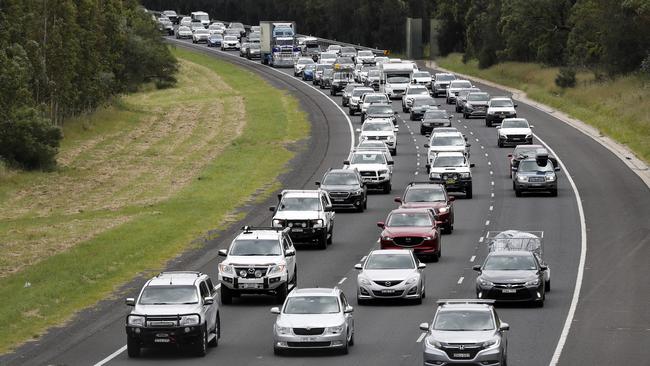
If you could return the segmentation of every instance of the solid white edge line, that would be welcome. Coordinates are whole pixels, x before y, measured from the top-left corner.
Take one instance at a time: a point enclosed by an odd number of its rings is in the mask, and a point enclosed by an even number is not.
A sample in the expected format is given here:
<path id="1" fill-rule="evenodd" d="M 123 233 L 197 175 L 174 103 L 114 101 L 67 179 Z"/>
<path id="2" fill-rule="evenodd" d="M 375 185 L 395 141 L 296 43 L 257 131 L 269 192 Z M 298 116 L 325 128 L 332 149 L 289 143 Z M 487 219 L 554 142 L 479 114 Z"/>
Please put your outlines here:
<path id="1" fill-rule="evenodd" d="M 563 162 L 550 146 L 535 134 L 533 134 L 536 139 L 541 142 L 556 159 L 562 168 L 574 192 L 580 220 L 581 244 L 581 251 L 575 285 L 569 310 L 560 336 L 551 360 L 548 366 L 554 366 L 558 364 L 562 351 L 566 342 L 577 307 L 581 290 L 584 273 L 584 268 L 586 259 L 587 245 L 586 220 L 580 194 L 572 177 Z"/>
<path id="2" fill-rule="evenodd" d="M 338 283 L 340 285 L 346 281 L 347 279 L 347 277 L 343 277 Z"/>
<path id="3" fill-rule="evenodd" d="M 426 332 L 423 332 L 418 338 L 416 342 L 418 343 L 422 342 L 422 341 L 426 335 Z"/>
<path id="4" fill-rule="evenodd" d="M 102 360 L 95 364 L 93 365 L 96 366 L 101 366 L 107 363 L 116 357 L 127 349 L 127 345 L 124 345 L 116 351 L 111 354 Z"/>

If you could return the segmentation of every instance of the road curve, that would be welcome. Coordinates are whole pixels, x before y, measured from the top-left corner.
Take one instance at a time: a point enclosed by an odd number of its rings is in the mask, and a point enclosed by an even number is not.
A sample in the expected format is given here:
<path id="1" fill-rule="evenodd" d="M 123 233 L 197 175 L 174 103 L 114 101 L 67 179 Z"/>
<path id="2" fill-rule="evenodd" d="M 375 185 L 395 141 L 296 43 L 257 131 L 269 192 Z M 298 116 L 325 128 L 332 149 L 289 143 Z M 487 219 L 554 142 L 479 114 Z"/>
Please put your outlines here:
<path id="1" fill-rule="evenodd" d="M 473 200 L 456 200 L 456 231 L 443 237 L 443 259 L 427 268 L 427 300 L 420 306 L 404 304 L 356 307 L 356 344 L 347 356 L 309 353 L 286 357 L 273 357 L 271 342 L 271 327 L 274 317 L 267 311 L 272 305 L 267 298 L 246 298 L 222 309 L 223 337 L 218 348 L 210 351 L 205 358 L 189 358 L 174 351 L 152 352 L 137 360 L 129 360 L 124 352 L 118 353 L 125 341 L 124 317 L 129 310 L 120 299 L 103 301 L 96 310 L 83 312 L 68 327 L 54 330 L 37 343 L 28 345 L 0 359 L 0 364 L 24 364 L 91 365 L 106 359 L 107 364 L 213 364 L 217 362 L 253 365 L 295 364 L 388 365 L 421 365 L 420 333 L 416 325 L 432 316 L 436 299 L 446 297 L 474 297 L 474 274 L 470 267 L 484 258 L 486 251 L 481 239 L 486 231 L 513 228 L 544 231 L 547 259 L 553 270 L 553 288 L 543 309 L 520 307 L 499 307 L 500 316 L 511 325 L 509 355 L 510 365 L 547 365 L 551 362 L 571 304 L 581 250 L 580 221 L 575 196 L 565 176 L 560 174 L 559 197 L 514 197 L 507 174 L 506 149 L 496 148 L 496 132 L 482 125 L 482 120 L 465 120 L 456 118 L 453 124 L 469 136 L 472 143 L 472 160 L 475 164 Z M 581 297 L 560 363 L 568 365 L 587 364 L 644 364 L 650 355 L 646 346 L 649 332 L 647 282 L 637 276 L 646 267 L 650 197 L 647 187 L 612 154 L 592 140 L 539 110 L 520 104 L 518 113 L 534 122 L 536 134 L 553 148 L 569 170 L 581 195 L 587 226 L 588 251 Z M 375 244 L 379 232 L 374 223 L 383 219 L 395 205 L 392 200 L 408 182 L 425 178 L 425 138 L 418 134 L 417 124 L 401 114 L 398 155 L 395 159 L 394 192 L 389 196 L 377 194 L 369 196 L 369 210 L 362 214 L 337 213 L 334 244 L 325 251 L 299 250 L 300 286 L 339 286 L 353 299 L 356 291 L 354 266 Z M 287 90 L 299 99 L 312 124 L 312 136 L 281 182 L 288 188 L 311 188 L 327 168 L 340 166 L 347 154 L 351 141 L 347 119 L 328 97 L 282 70 L 278 71 L 224 52 L 170 39 L 178 45 L 200 50 L 239 65 L 259 74 L 276 87 Z M 216 277 L 217 249 L 225 247 L 240 225 L 236 224 L 201 251 L 189 253 L 171 265 L 172 269 L 197 269 Z M 247 208 L 246 223 L 267 224 L 271 218 L 265 203 Z M 124 288 L 124 296 L 134 294 L 146 279 L 137 279 Z M 481 86 L 495 96 L 506 93 Z M 351 119 L 355 127 L 360 126 L 358 116 Z M 394 110 L 401 110 L 397 101 Z"/>

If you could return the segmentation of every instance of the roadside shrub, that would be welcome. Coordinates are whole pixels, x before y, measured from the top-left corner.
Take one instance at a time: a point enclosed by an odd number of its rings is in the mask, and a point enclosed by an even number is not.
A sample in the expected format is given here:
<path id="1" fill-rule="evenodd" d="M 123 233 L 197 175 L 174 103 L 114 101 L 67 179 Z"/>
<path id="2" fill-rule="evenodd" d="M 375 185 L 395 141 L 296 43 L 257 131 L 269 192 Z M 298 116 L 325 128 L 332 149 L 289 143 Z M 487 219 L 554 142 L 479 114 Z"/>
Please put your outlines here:
<path id="1" fill-rule="evenodd" d="M 571 68 L 564 67 L 559 70 L 558 74 L 555 79 L 555 83 L 558 87 L 563 88 L 571 88 L 575 87 L 576 83 L 576 74 L 575 69 Z"/>
<path id="2" fill-rule="evenodd" d="M 10 164 L 26 169 L 51 169 L 57 164 L 55 159 L 62 136 L 61 128 L 51 124 L 49 120 L 42 117 L 34 108 L 23 108 L 16 111 L 6 119 L 0 122 L 0 157 Z"/>

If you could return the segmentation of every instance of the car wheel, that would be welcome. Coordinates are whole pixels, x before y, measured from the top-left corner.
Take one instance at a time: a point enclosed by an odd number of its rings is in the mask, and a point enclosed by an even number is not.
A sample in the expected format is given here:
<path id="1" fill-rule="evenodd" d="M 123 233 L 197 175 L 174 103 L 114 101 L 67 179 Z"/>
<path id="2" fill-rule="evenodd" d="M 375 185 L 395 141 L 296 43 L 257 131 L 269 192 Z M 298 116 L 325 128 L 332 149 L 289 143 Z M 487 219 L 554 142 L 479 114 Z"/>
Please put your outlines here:
<path id="1" fill-rule="evenodd" d="M 558 193 L 557 189 L 553 189 L 552 191 L 551 189 L 551 196 L 553 197 L 557 197 Z"/>
<path id="2" fill-rule="evenodd" d="M 397 154 L 397 148 L 394 149 L 394 150 L 390 152 L 391 154 L 391 156 L 396 156 Z"/>
<path id="3" fill-rule="evenodd" d="M 467 199 L 471 199 L 473 195 L 472 188 L 471 184 L 466 190 L 466 197 Z"/>
<path id="4" fill-rule="evenodd" d="M 501 148 L 503 147 L 503 144 L 501 140 L 498 140 L 497 143 L 498 147 Z"/>
<path id="5" fill-rule="evenodd" d="M 354 330 L 353 330 L 351 335 L 350 338 L 349 343 L 348 341 L 349 346 L 354 346 Z"/>
<path id="6" fill-rule="evenodd" d="M 215 335 L 213 339 L 209 341 L 208 346 L 214 348 L 218 347 L 218 342 L 220 335 L 220 318 L 218 313 L 217 315 L 215 327 L 214 334 Z"/>
<path id="7" fill-rule="evenodd" d="M 463 117 L 464 119 L 468 119 L 468 114 L 467 113 L 463 113 Z"/>
<path id="8" fill-rule="evenodd" d="M 515 193 L 516 197 L 521 197 L 522 195 L 522 191 L 519 189 L 515 187 Z"/>
<path id="9" fill-rule="evenodd" d="M 363 204 L 363 208 L 364 210 L 367 209 L 367 196 L 364 200 Z"/>
<path id="10" fill-rule="evenodd" d="M 439 261 L 441 257 L 441 247 L 437 253 L 431 256 L 431 259 L 433 263 L 439 262 Z"/>
<path id="11" fill-rule="evenodd" d="M 133 358 L 139 357 L 140 356 L 141 348 L 140 341 L 132 337 L 127 336 L 127 351 L 128 357 Z"/>
<path id="12" fill-rule="evenodd" d="M 318 239 L 318 248 L 323 250 L 327 248 L 327 232 L 325 232 L 322 237 Z"/>
<path id="13" fill-rule="evenodd" d="M 274 346 L 274 355 L 277 355 L 278 356 L 283 354 L 284 350 L 276 346 Z"/>
<path id="14" fill-rule="evenodd" d="M 445 226 L 445 233 L 447 234 L 451 234 L 453 231 L 453 225 L 449 224 Z"/>
<path id="15" fill-rule="evenodd" d="M 329 231 L 329 234 L 327 236 L 327 243 L 328 245 L 332 244 L 333 240 L 333 226 L 332 226 Z"/>
<path id="16" fill-rule="evenodd" d="M 276 299 L 275 299 L 277 304 L 283 304 L 287 296 L 288 292 L 288 287 L 287 283 L 283 283 L 276 291 Z"/>
<path id="17" fill-rule="evenodd" d="M 196 351 L 195 349 L 196 356 L 200 357 L 204 357 L 207 353 L 208 335 L 207 328 L 206 330 L 207 325 L 203 327 L 202 332 L 202 336 L 200 342 L 196 346 Z"/>
<path id="18" fill-rule="evenodd" d="M 221 302 L 223 305 L 227 305 L 232 304 L 232 296 L 233 298 L 232 290 L 222 284 L 221 289 L 220 287 Z"/>
<path id="19" fill-rule="evenodd" d="M 353 110 L 351 109 L 349 109 L 348 114 L 351 116 L 355 115 L 354 114 Z"/>
<path id="20" fill-rule="evenodd" d="M 346 338 L 346 341 L 344 345 L 341 349 L 341 354 L 347 355 L 349 352 L 349 343 Z"/>
<path id="21" fill-rule="evenodd" d="M 411 120 L 409 121 L 414 121 L 415 119 L 414 114 L 412 113 L 410 113 L 409 119 Z"/>
<path id="22" fill-rule="evenodd" d="M 409 112 L 408 109 L 403 106 L 402 109 L 403 113 L 405 113 Z"/>
<path id="23" fill-rule="evenodd" d="M 492 127 L 492 125 L 491 121 L 490 121 L 486 119 L 485 124 L 487 127 Z"/>
<path id="24" fill-rule="evenodd" d="M 545 299 L 541 299 L 543 300 L 536 301 L 534 305 L 537 307 L 541 308 L 545 306 L 544 305 Z"/>
<path id="25" fill-rule="evenodd" d="M 545 292 L 550 292 L 551 290 L 551 284 L 550 280 L 546 281 L 545 282 Z"/>
<path id="26" fill-rule="evenodd" d="M 298 276 L 298 271 L 297 264 L 294 270 L 294 277 L 292 281 L 294 288 L 296 288 L 298 284 L 297 280 Z"/>
<path id="27" fill-rule="evenodd" d="M 383 191 L 384 194 L 389 194 L 391 192 L 392 188 L 391 184 L 392 183 L 388 182 L 384 184 Z"/>

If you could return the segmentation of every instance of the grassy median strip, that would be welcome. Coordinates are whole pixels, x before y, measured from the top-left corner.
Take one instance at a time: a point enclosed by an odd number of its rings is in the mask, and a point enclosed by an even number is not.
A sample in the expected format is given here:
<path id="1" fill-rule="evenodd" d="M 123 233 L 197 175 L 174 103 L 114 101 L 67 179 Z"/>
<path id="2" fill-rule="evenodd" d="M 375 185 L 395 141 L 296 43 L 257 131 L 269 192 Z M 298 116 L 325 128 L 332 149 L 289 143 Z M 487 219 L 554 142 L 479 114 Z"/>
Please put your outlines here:
<path id="1" fill-rule="evenodd" d="M 234 210 L 253 199 L 266 196 L 278 186 L 277 179 L 295 153 L 288 149 L 289 145 L 308 136 L 309 124 L 297 101 L 250 72 L 211 57 L 175 48 L 174 53 L 182 62 L 179 87 L 166 90 L 148 90 L 124 97 L 93 115 L 67 123 L 61 154 L 61 168 L 53 173 L 23 173 L 3 170 L 0 176 L 0 295 L 0 353 L 4 353 L 23 342 L 42 334 L 49 327 L 62 324 L 78 310 L 86 308 L 107 297 L 119 286 L 141 273 L 153 272 L 163 268 L 166 262 L 191 246 L 193 239 L 204 236 L 207 231 L 227 226 Z"/>
<path id="2" fill-rule="evenodd" d="M 436 59 L 437 64 L 444 68 L 461 73 L 471 75 L 525 91 L 530 98 L 560 110 L 595 127 L 602 133 L 627 146 L 646 162 L 650 162 L 650 81 L 636 75 L 629 75 L 606 81 L 596 82 L 592 73 L 583 72 L 577 74 L 577 84 L 575 88 L 562 89 L 556 86 L 554 81 L 559 69 L 531 63 L 507 62 L 498 64 L 486 69 L 479 69 L 475 60 L 463 64 L 461 54 L 451 54 L 446 57 Z"/>

